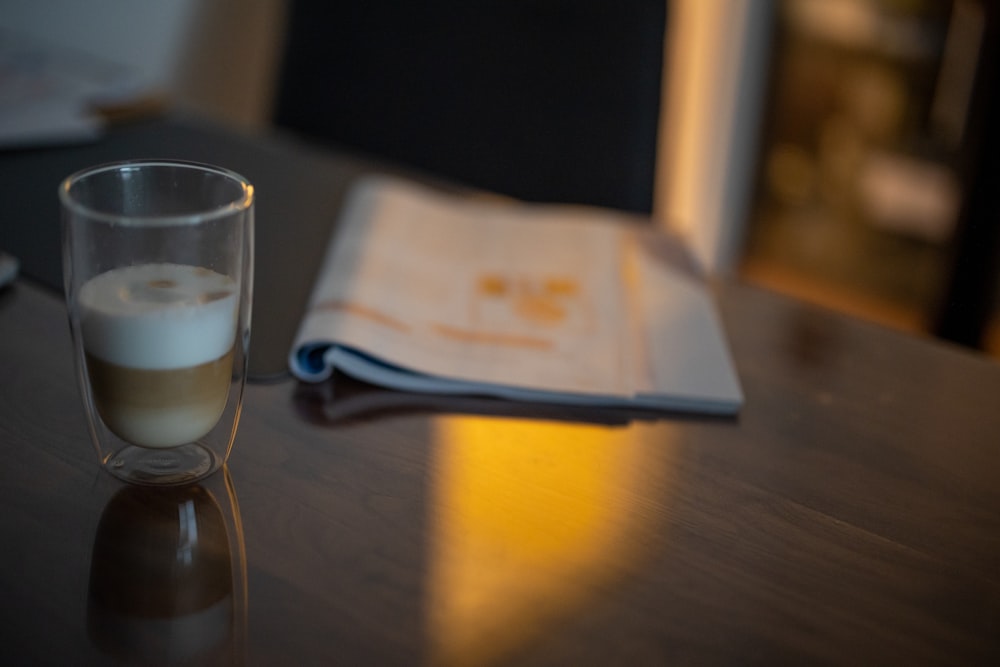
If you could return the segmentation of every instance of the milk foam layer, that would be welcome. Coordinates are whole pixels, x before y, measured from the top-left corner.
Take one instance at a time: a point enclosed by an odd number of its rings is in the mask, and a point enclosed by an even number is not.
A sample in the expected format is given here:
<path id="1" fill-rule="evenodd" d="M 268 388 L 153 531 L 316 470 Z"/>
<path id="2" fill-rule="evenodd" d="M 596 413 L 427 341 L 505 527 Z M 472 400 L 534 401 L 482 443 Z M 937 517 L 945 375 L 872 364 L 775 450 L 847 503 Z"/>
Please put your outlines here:
<path id="1" fill-rule="evenodd" d="M 84 284 L 79 293 L 80 319 L 84 346 L 90 354 L 107 362 L 138 369 L 169 369 L 193 366 L 217 359 L 226 354 L 233 345 L 236 331 L 237 303 L 237 285 L 228 277 L 201 267 L 164 263 L 119 268 L 98 275 Z"/>

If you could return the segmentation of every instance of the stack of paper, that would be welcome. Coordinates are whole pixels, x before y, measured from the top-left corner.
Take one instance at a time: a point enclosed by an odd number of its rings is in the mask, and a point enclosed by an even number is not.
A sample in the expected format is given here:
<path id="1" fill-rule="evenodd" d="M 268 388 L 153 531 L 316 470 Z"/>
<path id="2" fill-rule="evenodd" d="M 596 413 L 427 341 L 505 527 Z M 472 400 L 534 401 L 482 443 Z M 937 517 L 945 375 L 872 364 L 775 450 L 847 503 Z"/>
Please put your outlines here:
<path id="1" fill-rule="evenodd" d="M 648 225 L 637 225 L 633 216 L 587 207 L 527 204 L 497 199 L 446 194 L 397 180 L 378 178 L 362 181 L 353 188 L 328 252 L 290 355 L 291 372 L 304 381 L 323 381 L 336 369 L 371 383 L 405 391 L 494 396 L 514 400 L 734 414 L 744 401 L 709 290 L 697 274 L 650 251 Z"/>
<path id="2" fill-rule="evenodd" d="M 109 62 L 92 55 L 58 47 L 12 31 L 0 30 L 0 148 L 20 148 L 92 141 L 100 137 L 104 129 L 104 119 L 97 109 L 131 104 L 155 94 L 152 85 L 138 72 L 127 66 Z"/>

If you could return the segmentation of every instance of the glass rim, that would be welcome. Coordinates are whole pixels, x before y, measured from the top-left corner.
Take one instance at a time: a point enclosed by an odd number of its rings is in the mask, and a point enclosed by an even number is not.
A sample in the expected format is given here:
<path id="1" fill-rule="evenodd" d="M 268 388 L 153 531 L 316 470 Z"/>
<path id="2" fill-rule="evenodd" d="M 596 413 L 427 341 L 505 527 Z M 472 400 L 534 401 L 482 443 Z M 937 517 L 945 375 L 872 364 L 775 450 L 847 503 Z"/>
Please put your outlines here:
<path id="1" fill-rule="evenodd" d="M 166 226 L 172 225 L 195 224 L 248 210 L 254 202 L 254 187 L 246 178 L 234 171 L 210 164 L 193 161 L 168 159 L 131 159 L 93 165 L 77 171 L 64 178 L 58 188 L 59 199 L 65 208 L 75 213 L 101 222 L 124 225 L 153 223 Z M 143 215 L 115 213 L 87 206 L 76 199 L 71 193 L 71 187 L 87 178 L 108 172 L 131 168 L 136 168 L 165 167 L 182 168 L 214 174 L 226 178 L 239 185 L 241 194 L 228 202 L 192 213 L 178 214 L 157 214 Z"/>

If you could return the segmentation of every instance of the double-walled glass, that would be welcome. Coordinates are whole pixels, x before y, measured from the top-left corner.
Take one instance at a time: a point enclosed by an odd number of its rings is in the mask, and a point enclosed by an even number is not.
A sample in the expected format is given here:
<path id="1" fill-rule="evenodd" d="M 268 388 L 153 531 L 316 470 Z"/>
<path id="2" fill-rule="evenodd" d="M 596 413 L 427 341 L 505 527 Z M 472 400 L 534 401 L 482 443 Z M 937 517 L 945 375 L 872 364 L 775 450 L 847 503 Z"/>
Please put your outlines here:
<path id="1" fill-rule="evenodd" d="M 253 263 L 253 186 L 238 174 L 213 166 L 177 161 L 149 160 L 116 163 L 90 168 L 68 177 L 58 188 L 62 208 L 64 281 L 79 378 L 93 441 L 102 464 L 111 474 L 130 482 L 149 485 L 190 483 L 211 474 L 227 461 L 235 438 L 246 377 L 251 315 Z"/>

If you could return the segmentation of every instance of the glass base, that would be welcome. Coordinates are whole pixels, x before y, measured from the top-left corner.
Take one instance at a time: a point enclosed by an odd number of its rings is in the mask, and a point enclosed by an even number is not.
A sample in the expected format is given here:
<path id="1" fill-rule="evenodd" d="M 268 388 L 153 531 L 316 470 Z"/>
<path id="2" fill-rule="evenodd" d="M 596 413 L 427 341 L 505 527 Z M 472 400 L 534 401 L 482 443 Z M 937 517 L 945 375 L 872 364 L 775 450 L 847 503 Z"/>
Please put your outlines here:
<path id="1" fill-rule="evenodd" d="M 123 448 L 110 457 L 104 467 L 109 473 L 129 483 L 153 486 L 178 485 L 192 483 L 209 475 L 220 467 L 220 461 L 213 452 L 197 443 L 193 443 L 171 448 L 155 449 L 129 445 Z"/>

